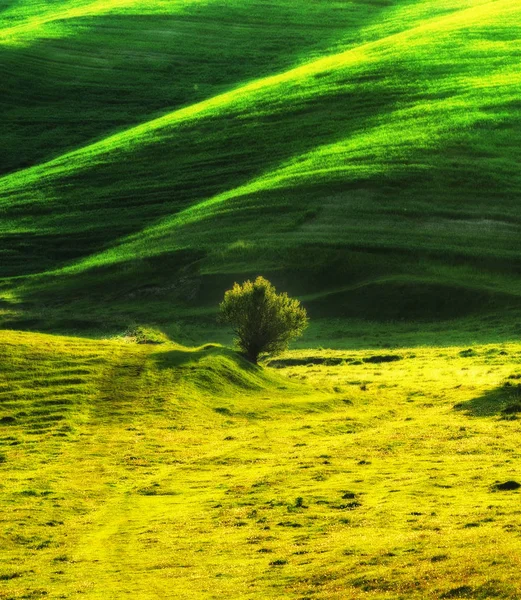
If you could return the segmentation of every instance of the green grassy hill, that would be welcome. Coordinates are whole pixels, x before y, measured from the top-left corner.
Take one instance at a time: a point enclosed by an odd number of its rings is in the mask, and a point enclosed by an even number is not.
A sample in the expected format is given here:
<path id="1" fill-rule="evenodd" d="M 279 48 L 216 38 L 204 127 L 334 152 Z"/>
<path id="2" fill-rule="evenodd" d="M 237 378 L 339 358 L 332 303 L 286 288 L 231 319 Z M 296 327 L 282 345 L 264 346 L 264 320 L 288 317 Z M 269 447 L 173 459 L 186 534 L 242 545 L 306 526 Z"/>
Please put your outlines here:
<path id="1" fill-rule="evenodd" d="M 0 285 L 2 319 L 11 326 L 72 331 L 118 330 L 133 320 L 153 319 L 162 324 L 176 321 L 181 337 L 189 337 L 194 319 L 210 323 L 216 303 L 233 280 L 261 273 L 306 301 L 312 317 L 327 320 L 329 335 L 338 328 L 331 319 L 426 322 L 459 321 L 471 336 L 503 331 L 494 315 L 506 315 L 509 327 L 521 304 L 519 281 L 521 110 L 520 98 L 521 8 L 516 0 L 413 0 L 322 2 L 276 0 L 115 2 L 10 2 L 0 14 L 0 61 L 5 82 L 2 175 L 0 179 L 1 242 Z"/>
<path id="2" fill-rule="evenodd" d="M 520 587 L 519 464 L 521 273 L 521 4 L 513 0 L 0 0 L 0 329 L 0 600 L 55 598 L 364 600 L 517 599 Z M 216 324 L 216 306 L 233 282 L 261 274 L 303 301 L 312 324 L 294 350 L 256 367 L 225 346 L 232 336 Z M 129 332 L 156 323 L 166 343 L 141 345 Z"/>

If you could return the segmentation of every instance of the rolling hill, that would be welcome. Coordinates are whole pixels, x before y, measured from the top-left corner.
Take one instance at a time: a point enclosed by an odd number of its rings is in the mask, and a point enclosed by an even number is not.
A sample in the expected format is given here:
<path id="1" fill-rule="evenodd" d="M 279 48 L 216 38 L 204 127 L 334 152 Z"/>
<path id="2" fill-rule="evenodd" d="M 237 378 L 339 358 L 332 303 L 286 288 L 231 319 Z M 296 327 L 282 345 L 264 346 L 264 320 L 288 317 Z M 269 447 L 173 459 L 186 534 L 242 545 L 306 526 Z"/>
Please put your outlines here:
<path id="1" fill-rule="evenodd" d="M 521 305 L 520 267 L 521 109 L 520 97 L 521 7 L 513 0 L 455 2 L 447 0 L 325 2 L 240 0 L 232 1 L 167 1 L 59 2 L 46 7 L 34 2 L 10 2 L 0 15 L 0 53 L 5 85 L 2 175 L 0 182 L 1 239 L 0 288 L 3 321 L 11 327 L 78 331 L 118 330 L 132 320 L 176 321 L 182 338 L 196 318 L 210 327 L 216 303 L 232 281 L 261 272 L 306 301 L 312 317 L 329 322 L 351 318 L 363 321 L 457 322 L 469 332 L 501 331 L 502 316 L 516 319 Z"/>
<path id="2" fill-rule="evenodd" d="M 54 598 L 366 600 L 517 599 L 521 588 L 519 493 L 521 282 L 521 6 L 518 0 L 15 0 L 0 0 L 0 440 L 0 600 Z M 292 350 L 254 366 L 228 347 L 232 334 L 216 323 L 217 305 L 233 282 L 261 274 L 304 302 L 312 324 Z"/>

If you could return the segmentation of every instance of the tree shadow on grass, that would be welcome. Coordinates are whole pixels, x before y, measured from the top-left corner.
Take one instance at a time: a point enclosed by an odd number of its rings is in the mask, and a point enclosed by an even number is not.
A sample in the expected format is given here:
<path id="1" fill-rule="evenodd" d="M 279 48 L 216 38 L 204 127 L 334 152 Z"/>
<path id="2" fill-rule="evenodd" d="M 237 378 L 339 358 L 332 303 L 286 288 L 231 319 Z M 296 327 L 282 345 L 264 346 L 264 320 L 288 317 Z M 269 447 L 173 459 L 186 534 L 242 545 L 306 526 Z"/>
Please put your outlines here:
<path id="1" fill-rule="evenodd" d="M 239 369 L 252 374 L 260 374 L 263 369 L 259 365 L 255 365 L 249 361 L 240 354 L 230 349 L 218 345 L 208 344 L 197 350 L 189 350 L 177 349 L 157 352 L 153 354 L 157 367 L 161 369 L 170 369 L 179 367 L 190 366 L 197 367 L 203 360 L 211 358 L 221 358 L 226 359 Z"/>
<path id="2" fill-rule="evenodd" d="M 480 417 L 501 416 L 503 419 L 510 420 L 516 419 L 518 414 L 521 414 L 521 384 L 508 381 L 500 386 L 490 390 L 478 397 L 465 402 L 461 402 L 455 405 L 453 409 L 464 412 L 468 416 Z M 517 375 L 512 377 L 518 378 Z"/>
<path id="3" fill-rule="evenodd" d="M 170 370 L 181 388 L 198 392 L 208 397 L 230 396 L 237 392 L 256 391 L 274 386 L 280 387 L 282 383 L 277 381 L 266 372 L 262 367 L 252 364 L 239 354 L 229 349 L 220 346 L 208 345 L 196 350 L 175 349 L 156 352 L 152 355 L 158 369 Z"/>

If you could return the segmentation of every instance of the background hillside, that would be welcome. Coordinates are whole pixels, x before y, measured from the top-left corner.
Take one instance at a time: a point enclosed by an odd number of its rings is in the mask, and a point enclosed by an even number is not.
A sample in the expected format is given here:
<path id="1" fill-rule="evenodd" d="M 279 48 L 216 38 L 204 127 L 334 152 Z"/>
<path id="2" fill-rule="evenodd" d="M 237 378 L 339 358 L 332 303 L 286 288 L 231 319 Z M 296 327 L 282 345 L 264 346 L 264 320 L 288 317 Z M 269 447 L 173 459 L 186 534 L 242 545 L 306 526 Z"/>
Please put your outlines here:
<path id="1" fill-rule="evenodd" d="M 392 340 L 404 339 L 421 324 L 426 336 L 457 329 L 463 337 L 510 337 L 519 333 L 510 323 L 521 314 L 520 256 L 521 124 L 521 8 L 516 0 L 358 0 L 354 2 L 294 0 L 67 1 L 48 3 L 19 0 L 0 3 L 0 41 L 3 127 L 0 133 L 0 311 L 4 326 L 62 331 L 117 331 L 133 320 L 171 324 L 180 340 L 207 337 L 216 304 L 232 281 L 261 273 L 305 301 L 315 324 L 304 344 L 327 338 L 333 345 L 351 334 L 377 342 L 375 322 L 386 321 Z"/>

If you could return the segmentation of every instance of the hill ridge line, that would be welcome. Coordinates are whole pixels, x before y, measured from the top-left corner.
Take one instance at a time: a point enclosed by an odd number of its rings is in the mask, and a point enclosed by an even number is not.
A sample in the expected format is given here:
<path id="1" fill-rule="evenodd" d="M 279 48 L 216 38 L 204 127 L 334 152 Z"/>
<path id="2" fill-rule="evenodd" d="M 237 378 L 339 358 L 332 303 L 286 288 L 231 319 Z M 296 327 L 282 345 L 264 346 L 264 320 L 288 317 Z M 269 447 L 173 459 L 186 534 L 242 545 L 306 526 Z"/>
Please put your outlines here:
<path id="1" fill-rule="evenodd" d="M 95 0 L 85 4 L 68 9 L 50 12 L 46 15 L 38 16 L 34 16 L 20 23 L 0 29 L 0 45 L 12 36 L 35 27 L 41 26 L 58 21 L 64 21 L 70 19 L 99 14 L 104 14 L 109 12 L 114 8 L 130 6 L 141 3 L 142 0 L 104 0 Z"/>
<path id="2" fill-rule="evenodd" d="M 83 164 L 76 164 L 73 170 L 68 162 L 72 158 L 92 155 L 92 158 L 109 155 L 113 149 L 123 150 L 137 140 L 141 134 L 152 133 L 190 118 L 196 118 L 215 108 L 231 105 L 235 99 L 251 93 L 261 91 L 298 78 L 299 74 L 310 76 L 342 66 L 348 57 L 352 55 L 354 64 L 357 58 L 363 57 L 366 51 L 374 49 L 391 41 L 410 36 L 419 31 L 425 31 L 437 25 L 459 20 L 467 15 L 481 10 L 492 5 L 515 5 L 515 0 L 489 0 L 489 2 L 468 8 L 457 10 L 447 15 L 434 17 L 415 27 L 362 44 L 336 54 L 328 55 L 280 73 L 251 81 L 225 92 L 196 103 L 180 108 L 161 116 L 139 124 L 95 142 L 67 152 L 51 160 L 0 177 L 0 191 L 8 192 L 19 189 L 20 185 L 30 185 L 42 174 L 52 175 L 64 172 L 72 173 L 82 169 Z M 89 161 L 89 166 L 93 165 L 95 161 Z"/>

